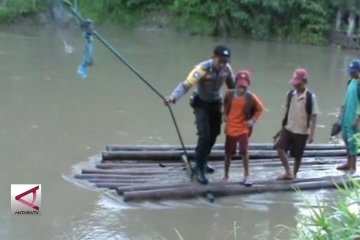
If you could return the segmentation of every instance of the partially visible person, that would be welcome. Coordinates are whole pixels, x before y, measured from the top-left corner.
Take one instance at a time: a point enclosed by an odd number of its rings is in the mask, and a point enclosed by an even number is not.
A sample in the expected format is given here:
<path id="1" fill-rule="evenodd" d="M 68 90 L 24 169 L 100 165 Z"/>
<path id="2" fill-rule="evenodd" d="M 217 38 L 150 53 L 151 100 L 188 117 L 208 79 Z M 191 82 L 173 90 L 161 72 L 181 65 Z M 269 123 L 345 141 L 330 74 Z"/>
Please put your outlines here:
<path id="1" fill-rule="evenodd" d="M 347 151 L 347 162 L 337 167 L 338 170 L 350 171 L 350 173 L 356 173 L 356 164 L 357 154 L 359 149 L 360 135 L 359 130 L 360 116 L 359 91 L 360 63 L 360 59 L 355 59 L 348 65 L 347 71 L 352 79 L 348 83 L 345 99 L 339 115 L 339 120 L 341 127 L 342 137 L 345 143 Z"/>
<path id="2" fill-rule="evenodd" d="M 249 140 L 254 124 L 257 122 L 264 110 L 264 105 L 260 99 L 253 93 L 249 92 L 249 87 L 251 84 L 251 74 L 249 70 L 241 70 L 235 76 L 236 89 L 227 91 L 224 98 L 224 113 L 226 120 L 226 125 L 225 132 L 226 136 L 225 147 L 225 163 L 224 176 L 223 180 L 227 181 L 229 177 L 229 171 L 233 155 L 236 154 L 237 143 L 239 146 L 239 153 L 242 157 L 244 170 L 244 175 L 243 184 L 246 186 L 251 186 L 252 182 L 250 178 L 249 167 L 249 161 L 248 148 Z"/>
<path id="3" fill-rule="evenodd" d="M 196 85 L 196 88 L 191 98 L 190 104 L 193 108 L 196 120 L 197 132 L 198 136 L 197 145 L 195 150 L 196 156 L 196 165 L 194 169 L 196 174 L 197 180 L 200 184 L 207 184 L 208 180 L 205 175 L 205 171 L 211 150 L 216 141 L 217 136 L 220 134 L 222 113 L 221 114 L 222 97 L 220 91 L 223 84 L 226 83 L 228 88 L 234 88 L 234 82 L 233 73 L 229 62 L 231 55 L 230 49 L 223 45 L 218 45 L 214 48 L 212 58 L 196 65 L 188 75 L 185 81 L 180 83 L 171 94 L 165 98 L 165 104 L 175 103 L 188 92 L 190 88 Z"/>
<path id="4" fill-rule="evenodd" d="M 309 91 L 306 87 L 309 81 L 309 75 L 307 70 L 303 68 L 297 68 L 294 72 L 290 82 L 294 89 L 288 92 L 286 99 L 286 112 L 282 124 L 282 128 L 276 141 L 274 146 L 278 153 L 280 159 L 285 170 L 285 173 L 277 178 L 279 180 L 291 180 L 296 177 L 301 164 L 303 154 L 307 143 L 313 143 L 314 139 L 318 110 L 318 107 L 315 94 Z M 287 152 L 289 151 L 294 158 L 294 169 L 291 171 L 288 160 L 288 156 Z"/>

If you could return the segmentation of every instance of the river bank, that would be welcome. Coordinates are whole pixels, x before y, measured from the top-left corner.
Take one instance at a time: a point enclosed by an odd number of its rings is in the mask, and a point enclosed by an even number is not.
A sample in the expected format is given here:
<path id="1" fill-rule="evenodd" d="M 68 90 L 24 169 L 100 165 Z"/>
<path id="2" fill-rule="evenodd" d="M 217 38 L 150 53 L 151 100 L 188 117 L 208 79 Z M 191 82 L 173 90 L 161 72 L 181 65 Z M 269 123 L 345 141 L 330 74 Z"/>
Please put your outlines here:
<path id="1" fill-rule="evenodd" d="M 169 2 L 165 1 L 103 1 L 96 4 L 88 0 L 72 0 L 73 8 L 85 17 L 94 20 L 99 25 L 111 24 L 132 29 L 139 28 L 148 31 L 173 31 L 187 34 L 253 40 L 303 44 L 308 45 L 333 45 L 339 48 L 354 49 L 360 49 L 360 43 L 356 34 L 356 16 L 350 21 L 348 10 L 344 9 L 339 13 L 338 6 L 326 1 L 321 1 L 309 4 L 305 1 L 294 1 L 290 3 L 282 2 L 266 3 L 257 0 L 236 2 L 231 0 L 227 0 L 221 4 L 213 0 L 205 4 L 200 1 Z M 0 7 L 0 23 L 4 24 L 53 25 L 66 27 L 77 22 L 59 1 L 49 0 L 44 2 L 36 0 L 23 2 L 19 0 L 5 1 Z"/>

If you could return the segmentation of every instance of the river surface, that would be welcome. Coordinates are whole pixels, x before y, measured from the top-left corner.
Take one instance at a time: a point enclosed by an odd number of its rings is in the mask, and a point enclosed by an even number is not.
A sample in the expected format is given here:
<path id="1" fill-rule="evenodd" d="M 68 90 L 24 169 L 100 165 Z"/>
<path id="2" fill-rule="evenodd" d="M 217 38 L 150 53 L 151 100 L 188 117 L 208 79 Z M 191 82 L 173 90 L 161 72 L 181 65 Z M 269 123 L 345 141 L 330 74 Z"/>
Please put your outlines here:
<path id="1" fill-rule="evenodd" d="M 298 217 L 307 212 L 302 196 L 296 193 L 262 194 L 218 199 L 213 205 L 202 199 L 156 203 L 128 204 L 113 200 L 100 193 L 83 188 L 65 180 L 64 176 L 71 173 L 75 165 L 99 154 L 107 144 L 178 144 L 178 138 L 168 112 L 161 100 L 122 63 L 115 58 L 99 41 L 95 40 L 94 60 L 95 64 L 89 71 L 85 81 L 76 74 L 76 67 L 81 62 L 84 44 L 81 32 L 76 29 L 1 27 L 0 32 L 0 190 L 2 198 L 0 202 L 0 239 L 18 240 L 25 239 L 100 239 L 134 239 L 138 240 L 159 239 L 179 239 L 177 232 L 186 240 L 212 240 L 234 239 L 234 228 L 238 239 L 289 239 L 289 233 L 282 226 L 296 227 Z M 318 117 L 315 142 L 327 144 L 331 124 L 343 99 L 348 78 L 345 69 L 351 59 L 357 56 L 356 52 L 326 47 L 304 46 L 290 44 L 192 36 L 167 32 L 136 30 L 125 30 L 118 27 L 102 27 L 97 30 L 149 81 L 164 95 L 169 94 L 178 83 L 183 80 L 195 64 L 210 57 L 214 45 L 219 42 L 225 43 L 231 48 L 233 56 L 231 63 L 235 71 L 248 67 L 254 72 L 251 90 L 262 98 L 266 106 L 266 112 L 256 125 L 251 141 L 259 143 L 271 141 L 280 124 L 284 111 L 285 93 L 290 88 L 289 80 L 295 67 L 307 67 L 310 73 L 309 88 L 316 93 L 321 113 Z M 10 210 L 10 184 L 42 184 L 41 216 L 12 216 Z M 194 117 L 188 105 L 189 93 L 173 107 L 185 144 L 196 144 Z M 304 194 L 311 199 L 329 197 L 334 192 L 324 190 Z M 67 44 L 75 49 L 71 55 L 65 52 Z M 273 177 L 282 172 L 280 168 L 269 174 Z M 222 134 L 216 142 L 223 143 L 225 138 Z"/>

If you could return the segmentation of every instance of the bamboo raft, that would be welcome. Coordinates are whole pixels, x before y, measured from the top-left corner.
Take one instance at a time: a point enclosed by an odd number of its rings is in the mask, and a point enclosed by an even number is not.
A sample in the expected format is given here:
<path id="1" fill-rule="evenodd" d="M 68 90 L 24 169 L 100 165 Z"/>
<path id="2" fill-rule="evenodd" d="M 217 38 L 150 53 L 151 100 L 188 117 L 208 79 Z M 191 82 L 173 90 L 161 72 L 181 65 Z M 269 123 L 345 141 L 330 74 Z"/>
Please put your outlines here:
<path id="1" fill-rule="evenodd" d="M 159 200 L 195 198 L 202 196 L 213 202 L 216 197 L 246 194 L 272 192 L 302 190 L 312 190 L 337 187 L 349 182 L 351 179 L 360 180 L 360 175 L 347 176 L 344 172 L 334 170 L 337 165 L 343 163 L 346 157 L 345 145 L 339 144 L 311 144 L 307 146 L 298 178 L 290 181 L 277 181 L 275 173 L 283 173 L 283 168 L 272 144 L 253 144 L 249 145 L 250 167 L 254 180 L 253 187 L 245 187 L 240 182 L 243 170 L 239 156 L 235 156 L 231 168 L 231 181 L 225 182 L 221 181 L 223 173 L 224 145 L 215 145 L 210 155 L 210 163 L 216 170 L 214 174 L 207 174 L 211 183 L 202 186 L 194 181 L 190 181 L 183 164 L 180 160 L 183 152 L 180 146 L 170 145 L 155 146 L 147 145 L 108 145 L 98 161 L 91 167 L 82 169 L 72 176 L 77 180 L 95 189 L 110 189 L 125 201 Z M 194 160 L 195 145 L 186 146 L 189 160 Z"/>

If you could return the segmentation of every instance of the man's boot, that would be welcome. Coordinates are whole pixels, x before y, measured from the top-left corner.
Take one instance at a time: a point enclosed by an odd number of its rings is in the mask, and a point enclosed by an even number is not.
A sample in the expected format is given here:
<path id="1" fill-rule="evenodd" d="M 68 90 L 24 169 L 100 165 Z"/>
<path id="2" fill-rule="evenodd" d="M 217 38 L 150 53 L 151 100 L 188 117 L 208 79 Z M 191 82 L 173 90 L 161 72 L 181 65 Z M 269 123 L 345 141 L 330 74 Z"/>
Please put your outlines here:
<path id="1" fill-rule="evenodd" d="M 197 164 L 196 168 L 195 169 L 196 176 L 198 183 L 203 184 L 204 184 L 204 185 L 208 183 L 208 179 L 206 177 L 204 173 L 204 164 Z"/>
<path id="2" fill-rule="evenodd" d="M 206 167 L 205 172 L 208 173 L 214 173 L 215 172 L 215 168 L 209 164 L 207 164 Z"/>

